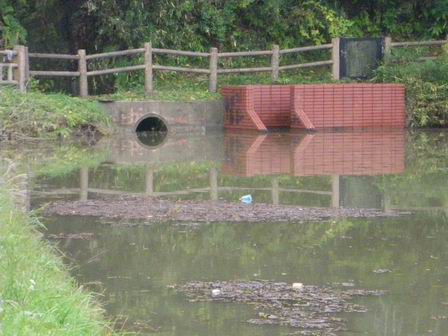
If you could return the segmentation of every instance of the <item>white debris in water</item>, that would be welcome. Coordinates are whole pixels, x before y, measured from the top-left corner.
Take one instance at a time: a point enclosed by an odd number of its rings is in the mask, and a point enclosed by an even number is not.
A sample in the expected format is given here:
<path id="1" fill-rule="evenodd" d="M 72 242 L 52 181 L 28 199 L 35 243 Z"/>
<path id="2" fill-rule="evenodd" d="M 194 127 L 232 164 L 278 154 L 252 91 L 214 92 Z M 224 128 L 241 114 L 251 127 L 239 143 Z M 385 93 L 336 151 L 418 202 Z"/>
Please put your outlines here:
<path id="1" fill-rule="evenodd" d="M 300 283 L 296 282 L 298 283 L 293 283 L 292 286 L 293 289 L 302 289 L 304 287 L 303 283 Z"/>
<path id="2" fill-rule="evenodd" d="M 221 290 L 219 289 L 212 289 L 212 296 L 219 296 L 221 294 Z"/>

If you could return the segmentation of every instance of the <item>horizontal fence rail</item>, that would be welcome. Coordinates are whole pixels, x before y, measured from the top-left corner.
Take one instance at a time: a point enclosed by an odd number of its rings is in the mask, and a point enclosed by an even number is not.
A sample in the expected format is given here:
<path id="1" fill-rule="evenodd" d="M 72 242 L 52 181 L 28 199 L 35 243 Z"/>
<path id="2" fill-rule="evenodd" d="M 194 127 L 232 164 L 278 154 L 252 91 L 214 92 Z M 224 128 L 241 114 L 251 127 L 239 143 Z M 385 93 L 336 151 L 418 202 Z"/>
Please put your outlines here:
<path id="1" fill-rule="evenodd" d="M 41 53 L 29 53 L 29 57 L 32 58 L 50 59 L 69 60 L 79 60 L 79 56 L 78 55 L 62 54 Z"/>
<path id="2" fill-rule="evenodd" d="M 292 53 L 308 51 L 322 50 L 327 49 L 331 49 L 333 48 L 333 44 L 331 42 L 330 44 L 326 44 L 313 46 L 302 47 L 289 49 L 284 49 L 279 51 L 280 54 Z"/>
<path id="3" fill-rule="evenodd" d="M 431 41 L 421 41 L 401 42 L 393 42 L 391 43 L 392 47 L 402 47 L 421 46 L 441 45 L 443 45 L 447 43 L 447 40 L 435 40 Z"/>
<path id="4" fill-rule="evenodd" d="M 80 96 L 84 97 L 88 96 L 88 77 L 139 71 L 144 71 L 145 83 L 145 93 L 151 94 L 153 90 L 153 71 L 162 71 L 181 72 L 201 74 L 209 76 L 209 91 L 217 92 L 218 75 L 228 74 L 270 72 L 272 81 L 278 81 L 281 71 L 285 71 L 305 68 L 330 66 L 333 79 L 338 80 L 340 71 L 339 56 L 340 52 L 339 48 L 340 38 L 333 38 L 331 43 L 287 49 L 280 49 L 278 45 L 273 45 L 271 50 L 227 52 L 220 52 L 215 48 L 210 48 L 209 52 L 199 52 L 157 48 L 153 48 L 151 43 L 145 43 L 144 47 L 140 48 L 87 55 L 84 49 L 78 50 L 78 55 L 45 53 L 28 53 L 27 47 L 18 46 L 12 50 L 0 50 L 0 84 L 13 84 L 18 86 L 21 91 L 25 91 L 27 82 L 29 77 L 70 77 L 78 79 Z M 208 68 L 200 68 L 162 65 L 153 63 L 154 55 L 208 58 L 209 64 Z M 78 69 L 69 68 L 73 71 L 29 70 L 29 59 L 35 59 L 75 61 Z M 270 57 L 270 66 L 257 67 L 229 68 L 223 67 L 219 60 L 242 57 L 256 57 L 265 56 Z M 298 54 L 313 51 L 330 51 L 332 59 L 283 65 L 281 63 L 282 56 L 294 53 Z M 138 56 L 137 60 L 141 60 L 142 64 L 102 69 L 89 70 L 89 63 L 93 61 L 126 56 Z M 441 46 L 447 43 L 447 40 L 393 42 L 389 36 L 384 38 L 385 53 L 390 53 L 392 48 L 402 48 L 424 46 Z M 420 61 L 433 60 L 435 56 L 421 57 Z"/>

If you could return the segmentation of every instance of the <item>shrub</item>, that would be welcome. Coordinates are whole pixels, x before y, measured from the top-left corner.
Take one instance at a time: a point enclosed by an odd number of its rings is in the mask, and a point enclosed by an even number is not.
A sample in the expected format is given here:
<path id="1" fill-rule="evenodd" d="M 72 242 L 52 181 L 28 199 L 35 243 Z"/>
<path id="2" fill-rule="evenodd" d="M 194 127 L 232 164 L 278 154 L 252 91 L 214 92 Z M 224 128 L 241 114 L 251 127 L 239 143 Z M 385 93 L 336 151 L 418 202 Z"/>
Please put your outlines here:
<path id="1" fill-rule="evenodd" d="M 445 48 L 438 59 L 422 61 L 420 58 L 427 54 L 428 49 L 418 49 L 410 52 L 405 50 L 398 50 L 393 53 L 377 71 L 376 80 L 379 82 L 386 82 L 401 83 L 406 86 L 407 96 L 407 107 L 409 119 L 409 125 L 415 127 L 442 127 L 448 125 L 448 85 L 446 81 L 448 77 L 448 52 Z"/>

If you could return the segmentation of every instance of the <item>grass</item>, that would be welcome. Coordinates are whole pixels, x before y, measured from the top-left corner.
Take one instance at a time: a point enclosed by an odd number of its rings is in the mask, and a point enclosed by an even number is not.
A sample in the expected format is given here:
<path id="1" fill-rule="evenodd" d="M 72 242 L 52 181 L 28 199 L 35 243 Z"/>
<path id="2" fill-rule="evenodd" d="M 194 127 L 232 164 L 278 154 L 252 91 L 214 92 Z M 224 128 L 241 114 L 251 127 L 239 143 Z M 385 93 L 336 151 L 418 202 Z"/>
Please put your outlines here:
<path id="1" fill-rule="evenodd" d="M 0 88 L 0 136 L 15 137 L 43 137 L 48 138 L 67 137 L 86 126 L 93 125 L 99 129 L 101 133 L 107 133 L 110 126 L 109 118 L 98 103 L 84 100 L 79 98 L 72 97 L 62 94 L 46 94 L 39 92 L 29 92 L 26 94 L 21 94 L 18 90 L 11 88 Z"/>
<path id="2" fill-rule="evenodd" d="M 153 94 L 149 96 L 145 95 L 144 89 L 141 78 L 137 78 L 135 85 L 125 85 L 121 87 L 119 84 L 115 93 L 96 96 L 91 96 L 91 100 L 133 101 L 150 100 L 186 102 L 197 101 L 216 100 L 221 98 L 220 93 L 210 93 L 208 90 L 208 77 L 200 75 L 189 75 L 161 74 L 154 79 L 155 89 Z M 280 78 L 275 84 L 325 83 L 332 82 L 330 70 L 329 72 L 327 67 L 315 70 L 304 70 L 300 72 L 281 73 Z M 239 74 L 235 75 L 223 75 L 218 77 L 218 87 L 236 85 L 265 84 L 273 84 L 270 73 L 261 73 L 248 75 Z"/>
<path id="3" fill-rule="evenodd" d="M 95 335 L 114 335 L 109 325 L 103 318 L 103 311 L 96 303 L 93 296 L 78 287 L 76 283 L 70 276 L 54 248 L 40 238 L 36 227 L 40 225 L 36 218 L 29 215 L 16 207 L 14 200 L 14 190 L 10 189 L 11 181 L 5 181 L 5 176 L 0 176 L 7 187 L 0 189 L 0 335 L 47 335 L 70 336 Z M 20 176 L 14 179 L 20 180 Z"/>

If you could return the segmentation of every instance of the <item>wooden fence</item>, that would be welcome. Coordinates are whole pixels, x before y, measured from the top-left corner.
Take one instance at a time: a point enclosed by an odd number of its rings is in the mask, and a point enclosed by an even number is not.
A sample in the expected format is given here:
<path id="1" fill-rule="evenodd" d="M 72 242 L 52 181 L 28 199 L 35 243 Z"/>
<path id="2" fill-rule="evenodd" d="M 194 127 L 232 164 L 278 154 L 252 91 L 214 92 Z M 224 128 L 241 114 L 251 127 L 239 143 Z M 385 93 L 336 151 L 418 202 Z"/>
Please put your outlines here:
<path id="1" fill-rule="evenodd" d="M 327 66 L 331 65 L 333 79 L 338 80 L 340 72 L 340 38 L 334 38 L 331 43 L 319 45 L 285 49 L 280 49 L 278 45 L 273 45 L 271 50 L 239 52 L 218 52 L 218 48 L 210 48 L 209 52 L 201 52 L 183 51 L 168 49 L 153 48 L 151 43 L 145 43 L 143 48 L 87 55 L 85 50 L 79 50 L 77 55 L 42 53 L 28 53 L 28 48 L 23 46 L 17 46 L 14 50 L 0 51 L 0 56 L 13 59 L 7 63 L 0 63 L 0 84 L 10 84 L 17 85 L 22 92 L 26 92 L 26 85 L 30 77 L 78 77 L 80 97 L 85 97 L 89 96 L 88 77 L 136 71 L 144 71 L 145 77 L 145 93 L 150 95 L 153 91 L 153 71 L 166 71 L 195 73 L 209 75 L 209 92 L 216 92 L 218 84 L 218 75 L 223 74 L 269 72 L 273 82 L 278 81 L 281 71 L 304 68 Z M 208 58 L 209 68 L 201 68 L 170 66 L 154 64 L 153 55 L 166 55 Z M 88 70 L 89 61 L 130 55 L 143 55 L 144 64 L 98 70 Z M 48 70 L 38 71 L 29 69 L 29 59 L 38 59 L 69 60 L 78 62 L 77 71 L 52 71 Z M 271 58 L 270 66 L 266 67 L 234 68 L 219 68 L 219 59 L 242 57 L 267 56 Z M 285 65 L 281 65 L 281 56 L 293 53 L 301 53 L 319 50 L 331 50 L 331 59 L 320 61 Z M 385 37 L 385 54 L 390 53 L 392 48 L 404 48 L 409 47 L 442 45 L 448 42 L 447 40 L 418 41 L 406 42 L 393 42 L 390 37 Z M 436 57 L 426 57 L 423 59 L 433 59 Z M 6 77 L 4 78 L 4 70 L 6 68 Z"/>

